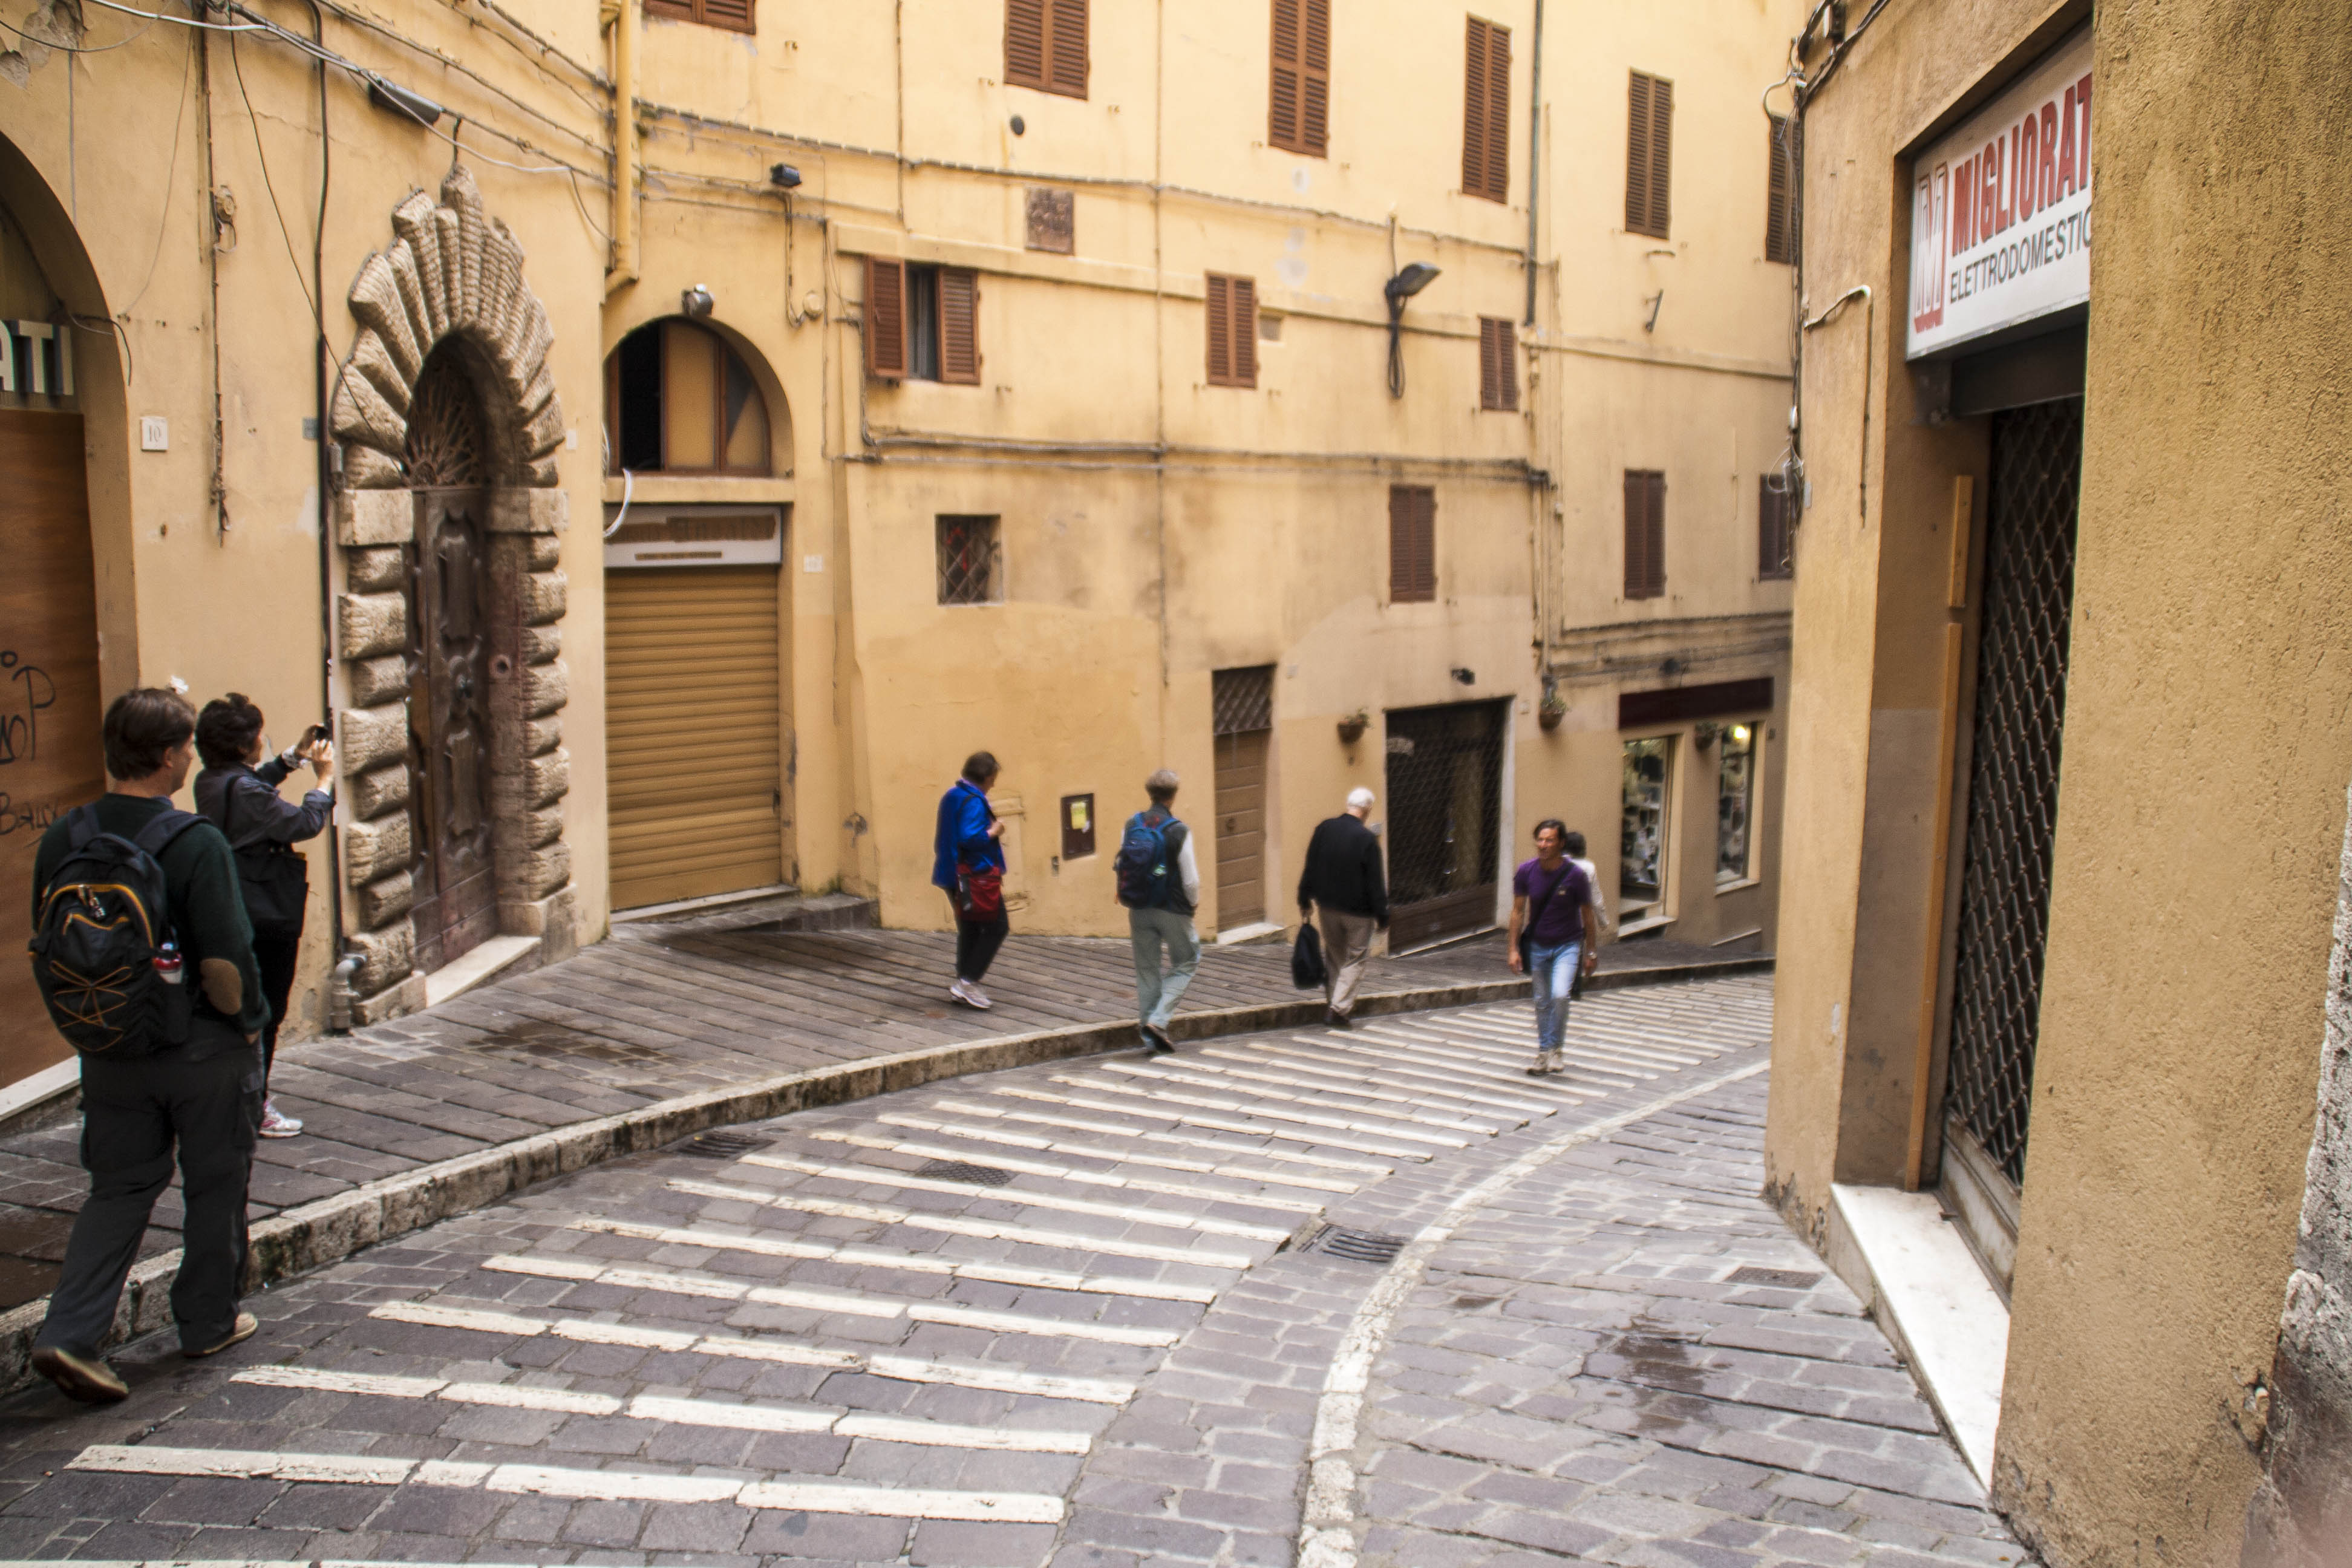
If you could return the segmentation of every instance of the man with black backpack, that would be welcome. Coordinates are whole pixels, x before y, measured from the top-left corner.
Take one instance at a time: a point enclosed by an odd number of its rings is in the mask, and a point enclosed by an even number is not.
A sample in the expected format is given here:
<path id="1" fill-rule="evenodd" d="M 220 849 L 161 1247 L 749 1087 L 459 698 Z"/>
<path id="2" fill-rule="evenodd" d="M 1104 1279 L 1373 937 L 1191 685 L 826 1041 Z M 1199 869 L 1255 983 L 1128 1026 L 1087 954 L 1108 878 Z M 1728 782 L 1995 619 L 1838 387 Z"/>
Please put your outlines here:
<path id="1" fill-rule="evenodd" d="M 1202 951 L 1193 921 L 1201 881 L 1190 829 L 1171 814 L 1180 782 L 1178 774 L 1163 767 L 1145 781 L 1150 805 L 1129 819 L 1114 865 L 1119 901 L 1128 908 L 1138 982 L 1139 1029 L 1154 1055 L 1172 1053 L 1175 1047 L 1168 1026 L 1198 966 Z M 1162 975 L 1163 949 L 1169 962 L 1169 973 Z"/>
<path id="2" fill-rule="evenodd" d="M 170 1297 L 184 1354 L 207 1357 L 251 1337 L 258 1322 L 237 1307 L 247 1248 L 247 1188 L 263 1097 L 259 1039 L 268 1018 L 233 852 L 218 827 L 170 804 L 194 763 L 194 711 L 172 690 L 139 689 L 118 698 L 104 715 L 103 741 L 110 793 L 62 816 L 45 834 L 35 861 L 32 956 L 37 978 L 55 1025 L 81 1055 L 82 1160 L 91 1177 L 32 1358 L 34 1367 L 73 1399 L 119 1401 L 129 1389 L 100 1354 L 155 1202 L 170 1182 L 175 1148 L 184 1187 L 183 1258 Z"/>

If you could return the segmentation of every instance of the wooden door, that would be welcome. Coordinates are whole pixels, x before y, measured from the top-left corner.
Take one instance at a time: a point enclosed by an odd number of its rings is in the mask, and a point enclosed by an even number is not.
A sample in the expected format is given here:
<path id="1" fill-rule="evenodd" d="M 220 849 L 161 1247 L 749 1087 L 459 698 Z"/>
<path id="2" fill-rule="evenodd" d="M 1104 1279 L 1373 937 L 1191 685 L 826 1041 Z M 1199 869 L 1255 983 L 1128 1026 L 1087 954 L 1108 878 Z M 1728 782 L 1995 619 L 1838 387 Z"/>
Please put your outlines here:
<path id="1" fill-rule="evenodd" d="M 481 490 L 416 490 L 415 541 L 412 560 L 411 692 L 411 810 L 415 863 L 413 920 L 419 967 L 427 973 L 462 956 L 496 931 L 496 886 L 489 796 L 487 556 L 480 521 L 488 511 L 488 495 Z"/>
<path id="2" fill-rule="evenodd" d="M 81 416 L 0 408 L 0 473 L 7 477 L 8 503 L 0 519 L 10 569 L 0 576 L 0 1008 L 16 1024 L 0 1036 L 0 1084 L 68 1058 L 72 1050 L 49 1025 L 26 958 L 35 855 L 42 834 L 59 815 L 105 790 L 100 731 L 102 706 Z"/>
<path id="3" fill-rule="evenodd" d="M 772 565 L 613 571 L 606 576 L 607 757 L 613 905 L 625 909 L 767 886 L 782 879 L 778 570 Z"/>
<path id="4" fill-rule="evenodd" d="M 1229 931 L 1265 921 L 1265 805 L 1270 728 L 1219 734 L 1215 738 L 1216 846 L 1219 929 Z"/>

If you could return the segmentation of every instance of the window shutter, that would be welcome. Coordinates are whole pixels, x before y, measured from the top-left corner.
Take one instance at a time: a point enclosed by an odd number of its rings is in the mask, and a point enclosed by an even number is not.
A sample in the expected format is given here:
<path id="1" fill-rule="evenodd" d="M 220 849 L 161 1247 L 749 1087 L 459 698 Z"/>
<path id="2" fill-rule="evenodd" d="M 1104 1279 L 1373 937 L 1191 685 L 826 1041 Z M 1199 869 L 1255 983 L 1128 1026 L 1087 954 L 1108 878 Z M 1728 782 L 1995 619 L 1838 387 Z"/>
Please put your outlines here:
<path id="1" fill-rule="evenodd" d="M 698 0 L 700 20 L 709 26 L 748 33 L 755 32 L 753 8 L 755 0 Z"/>
<path id="2" fill-rule="evenodd" d="M 1299 145 L 1297 151 L 1322 157 L 1327 152 L 1329 84 L 1329 0 L 1302 0 L 1299 55 L 1300 80 Z"/>
<path id="3" fill-rule="evenodd" d="M 1487 80 L 1487 24 L 1474 16 L 1466 21 L 1463 165 L 1463 189 L 1465 194 L 1483 195 L 1486 188 L 1486 160 L 1488 142 L 1486 109 Z"/>
<path id="4" fill-rule="evenodd" d="M 1761 579 L 1787 579 L 1793 576 L 1792 544 L 1789 495 L 1774 487 L 1774 476 L 1768 475 L 1759 479 L 1759 574 Z"/>
<path id="5" fill-rule="evenodd" d="M 1232 379 L 1231 301 L 1227 278 L 1210 273 L 1206 287 L 1207 347 L 1207 379 L 1211 385 L 1231 384 Z"/>
<path id="6" fill-rule="evenodd" d="M 1480 336 L 1481 358 L 1481 409 L 1515 412 L 1518 406 L 1516 370 L 1516 332 L 1514 323 L 1507 319 L 1482 318 Z"/>
<path id="7" fill-rule="evenodd" d="M 646 15 L 691 21 L 697 19 L 694 0 L 644 0 L 644 10 Z"/>
<path id="8" fill-rule="evenodd" d="M 1647 493 L 1644 518 L 1647 532 L 1645 555 L 1648 571 L 1646 597 L 1663 597 L 1665 583 L 1664 495 L 1666 483 L 1663 472 L 1653 471 L 1645 475 Z"/>
<path id="9" fill-rule="evenodd" d="M 1765 258 L 1769 262 L 1792 264 L 1794 260 L 1793 208 L 1793 150 L 1788 117 L 1771 116 L 1769 123 L 1768 210 Z"/>
<path id="10" fill-rule="evenodd" d="M 1292 151 L 1299 150 L 1300 70 L 1298 28 L 1301 0 L 1273 0 L 1270 66 L 1269 144 Z"/>
<path id="11" fill-rule="evenodd" d="M 1391 550 L 1391 602 L 1395 603 L 1429 602 L 1434 599 L 1435 576 L 1433 546 L 1434 491 L 1430 487 L 1391 486 L 1390 493 Z"/>
<path id="12" fill-rule="evenodd" d="M 1254 279 L 1235 278 L 1230 280 L 1231 296 L 1232 373 L 1234 384 L 1254 388 L 1255 384 L 1257 325 Z"/>
<path id="13" fill-rule="evenodd" d="M 1088 39 L 1088 0 L 1045 0 L 1050 8 L 1046 52 L 1045 89 L 1055 93 L 1083 99 L 1087 96 L 1089 66 Z"/>
<path id="14" fill-rule="evenodd" d="M 1045 89 L 1045 6 L 1048 0 L 1006 0 L 1005 50 L 1005 80 L 1009 84 Z"/>
<path id="15" fill-rule="evenodd" d="M 968 268 L 941 268 L 938 276 L 940 349 L 940 380 L 948 384 L 980 384 L 980 359 L 976 337 L 977 272 Z"/>
<path id="16" fill-rule="evenodd" d="M 1664 79 L 1654 79 L 1651 95 L 1651 130 L 1649 148 L 1649 215 L 1654 237 L 1666 237 L 1669 234 L 1671 211 L 1670 194 L 1672 154 L 1672 132 L 1673 82 Z"/>
<path id="17" fill-rule="evenodd" d="M 863 323 L 868 374 L 880 379 L 901 379 L 907 373 L 906 282 L 904 263 L 894 258 L 866 258 Z"/>
<path id="18" fill-rule="evenodd" d="M 1626 470 L 1624 474 L 1624 597 L 1630 600 L 1662 597 L 1665 580 L 1664 552 L 1664 475 L 1658 471 Z"/>
<path id="19" fill-rule="evenodd" d="M 1649 218 L 1651 89 L 1652 79 L 1638 71 L 1630 73 L 1625 208 L 1625 227 L 1628 233 L 1645 234 L 1653 232 Z"/>
<path id="20" fill-rule="evenodd" d="M 1507 203 L 1510 163 L 1508 150 L 1511 51 L 1509 29 L 1489 24 L 1487 29 L 1486 66 L 1488 80 L 1485 101 L 1486 148 L 1484 163 L 1486 184 L 1482 194 L 1497 203 Z"/>

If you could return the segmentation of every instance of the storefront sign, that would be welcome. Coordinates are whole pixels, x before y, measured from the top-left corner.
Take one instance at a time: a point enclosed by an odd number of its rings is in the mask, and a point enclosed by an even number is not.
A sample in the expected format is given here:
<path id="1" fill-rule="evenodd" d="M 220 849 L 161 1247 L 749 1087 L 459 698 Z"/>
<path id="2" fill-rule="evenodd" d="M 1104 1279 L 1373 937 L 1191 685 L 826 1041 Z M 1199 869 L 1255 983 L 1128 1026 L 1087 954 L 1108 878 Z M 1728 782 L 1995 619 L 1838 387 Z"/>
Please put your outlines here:
<path id="1" fill-rule="evenodd" d="M 1908 357 L 1917 358 L 2087 300 L 2090 292 L 2092 36 L 2087 27 L 1916 161 Z"/>

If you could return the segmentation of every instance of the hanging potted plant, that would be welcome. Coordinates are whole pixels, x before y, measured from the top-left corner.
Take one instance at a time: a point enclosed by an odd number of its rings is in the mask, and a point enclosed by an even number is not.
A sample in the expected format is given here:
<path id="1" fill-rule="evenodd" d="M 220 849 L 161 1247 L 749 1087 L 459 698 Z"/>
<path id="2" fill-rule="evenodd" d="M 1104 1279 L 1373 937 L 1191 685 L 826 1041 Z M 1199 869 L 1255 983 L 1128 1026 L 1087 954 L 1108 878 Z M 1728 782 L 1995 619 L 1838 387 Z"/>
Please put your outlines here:
<path id="1" fill-rule="evenodd" d="M 1546 692 L 1538 709 L 1537 714 L 1540 728 L 1547 732 L 1556 730 L 1564 719 L 1568 707 L 1564 699 L 1555 690 Z"/>
<path id="2" fill-rule="evenodd" d="M 1338 721 L 1338 735 L 1344 744 L 1352 745 L 1360 740 L 1368 730 L 1370 721 L 1368 712 L 1361 708 L 1355 712 Z"/>

